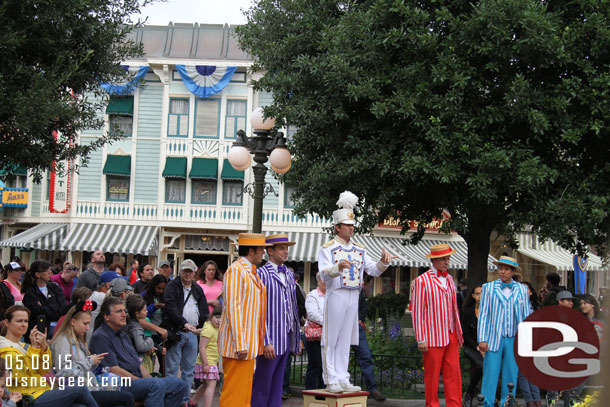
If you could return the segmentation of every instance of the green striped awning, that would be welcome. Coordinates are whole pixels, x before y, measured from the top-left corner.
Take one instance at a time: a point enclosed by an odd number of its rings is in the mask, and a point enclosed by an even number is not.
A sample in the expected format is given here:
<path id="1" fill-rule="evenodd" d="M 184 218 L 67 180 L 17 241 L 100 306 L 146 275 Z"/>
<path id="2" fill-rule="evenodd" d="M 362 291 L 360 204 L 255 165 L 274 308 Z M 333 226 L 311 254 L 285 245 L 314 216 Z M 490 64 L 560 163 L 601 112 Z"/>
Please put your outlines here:
<path id="1" fill-rule="evenodd" d="M 73 224 L 69 233 L 63 241 L 61 250 L 80 251 L 90 251 L 101 250 L 104 252 L 114 252 L 124 254 L 156 255 L 158 243 L 158 227 L 154 226 L 120 225 L 100 224 Z"/>
<path id="2" fill-rule="evenodd" d="M 112 96 L 110 99 L 106 109 L 106 114 L 131 115 L 133 115 L 133 111 L 134 101 L 133 96 Z"/>
<path id="3" fill-rule="evenodd" d="M 518 234 L 519 247 L 517 251 L 526 256 L 537 261 L 553 266 L 559 271 L 570 271 L 574 270 L 573 259 L 573 254 L 559 246 L 555 242 L 548 240 L 541 242 L 536 234 L 526 232 Z M 602 259 L 594 254 L 588 252 L 587 256 L 588 262 L 588 270 L 595 271 L 601 271 L 603 267 Z"/>
<path id="4" fill-rule="evenodd" d="M 8 174 L 20 176 L 27 176 L 27 168 L 23 166 L 10 166 L 10 167 L 0 170 L 0 175 L 6 175 Z"/>
<path id="5" fill-rule="evenodd" d="M 175 178 L 186 179 L 187 165 L 187 157 L 167 157 L 165 166 L 163 171 L 162 176 L 166 178 Z"/>
<path id="6" fill-rule="evenodd" d="M 392 260 L 391 265 L 396 266 L 419 267 L 429 267 L 432 263 L 424 256 L 429 252 L 432 245 L 443 243 L 448 243 L 456 252 L 451 256 L 450 269 L 467 269 L 467 243 L 462 240 L 451 240 L 447 241 L 435 240 L 421 240 L 418 245 L 403 245 L 404 238 L 365 236 L 358 236 L 353 237 L 353 242 L 359 243 L 365 246 L 368 254 L 372 261 L 377 261 L 381 257 L 382 247 L 399 258 Z M 289 251 L 288 261 L 305 261 L 316 262 L 319 248 L 334 237 L 328 234 L 322 233 L 294 232 L 287 232 L 288 236 L 290 241 L 295 241 L 296 245 L 292 246 Z M 488 269 L 496 269 L 492 262 L 496 259 L 488 255 Z M 267 235 L 286 232 L 266 232 Z"/>
<path id="7" fill-rule="evenodd" d="M 120 176 L 129 177 L 131 170 L 131 155 L 108 155 L 103 170 L 103 174 L 108 175 Z"/>
<path id="8" fill-rule="evenodd" d="M 193 158 L 191 170 L 189 174 L 189 178 L 195 179 L 210 180 L 216 181 L 218 174 L 218 160 L 210 158 Z"/>
<path id="9" fill-rule="evenodd" d="M 224 180 L 232 180 L 243 181 L 244 177 L 244 171 L 238 171 L 234 169 L 228 160 L 229 159 L 225 159 L 223 163 L 223 167 L 221 175 L 221 179 Z"/>
<path id="10" fill-rule="evenodd" d="M 68 224 L 64 223 L 41 223 L 6 240 L 0 242 L 0 247 L 12 247 L 22 249 L 49 250 L 60 250 L 60 246 L 63 239 L 66 236 L 68 228 Z"/>

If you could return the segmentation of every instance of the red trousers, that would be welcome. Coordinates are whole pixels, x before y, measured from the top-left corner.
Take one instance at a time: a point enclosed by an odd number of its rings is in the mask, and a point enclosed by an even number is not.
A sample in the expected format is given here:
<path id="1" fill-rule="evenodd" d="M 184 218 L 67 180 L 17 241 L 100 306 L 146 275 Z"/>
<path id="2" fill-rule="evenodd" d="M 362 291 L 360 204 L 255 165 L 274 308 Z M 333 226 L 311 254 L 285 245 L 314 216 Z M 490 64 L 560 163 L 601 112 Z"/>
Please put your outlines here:
<path id="1" fill-rule="evenodd" d="M 450 336 L 449 345 L 442 347 L 429 347 L 427 352 L 423 353 L 425 392 L 426 407 L 439 407 L 438 389 L 440 376 L 442 372 L 446 405 L 448 407 L 462 407 L 462 388 L 461 373 L 459 355 L 459 340 L 455 330 Z"/>

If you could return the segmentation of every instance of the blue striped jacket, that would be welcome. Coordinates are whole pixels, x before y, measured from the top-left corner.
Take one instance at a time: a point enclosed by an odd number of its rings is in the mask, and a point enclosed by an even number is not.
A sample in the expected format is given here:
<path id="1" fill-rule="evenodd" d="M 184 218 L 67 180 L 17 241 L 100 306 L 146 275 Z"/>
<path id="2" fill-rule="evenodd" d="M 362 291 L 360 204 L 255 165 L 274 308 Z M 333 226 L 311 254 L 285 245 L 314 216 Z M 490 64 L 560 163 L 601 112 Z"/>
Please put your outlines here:
<path id="1" fill-rule="evenodd" d="M 268 261 L 265 265 L 257 269 L 257 273 L 265 287 L 267 292 L 267 312 L 264 345 L 272 344 L 276 355 L 281 355 L 287 351 L 297 354 L 300 349 L 300 328 L 296 298 L 296 289 L 294 275 L 290 270 L 286 270 L 286 283 L 285 285 L 277 272 L 277 267 Z M 292 333 L 289 334 L 289 327 L 292 326 Z"/>
<path id="2" fill-rule="evenodd" d="M 478 329 L 478 342 L 486 342 L 489 347 L 489 351 L 497 351 L 500 346 L 500 341 L 502 337 L 514 337 L 517 332 L 517 327 L 530 313 L 530 304 L 527 286 L 514 282 L 510 297 L 508 299 L 502 291 L 501 279 L 484 284 L 482 288 L 479 312 Z"/>

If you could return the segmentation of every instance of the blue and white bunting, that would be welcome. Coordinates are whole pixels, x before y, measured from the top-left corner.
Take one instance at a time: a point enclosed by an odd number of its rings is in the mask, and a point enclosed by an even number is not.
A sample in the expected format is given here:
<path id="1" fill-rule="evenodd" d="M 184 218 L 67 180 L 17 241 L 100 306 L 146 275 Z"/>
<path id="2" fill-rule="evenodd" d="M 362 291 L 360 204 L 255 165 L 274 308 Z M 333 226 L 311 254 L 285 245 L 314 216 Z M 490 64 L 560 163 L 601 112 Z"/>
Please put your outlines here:
<path id="1" fill-rule="evenodd" d="M 127 95 L 133 93 L 133 92 L 147 72 L 150 66 L 135 66 L 121 65 L 121 67 L 127 71 L 129 75 L 127 81 L 121 84 L 101 83 L 101 87 L 105 90 L 110 94 L 121 95 Z"/>
<path id="2" fill-rule="evenodd" d="M 208 97 L 217 94 L 227 86 L 236 70 L 236 66 L 218 67 L 216 66 L 202 65 L 189 66 L 177 64 L 176 68 L 187 88 L 190 92 L 199 97 Z"/>

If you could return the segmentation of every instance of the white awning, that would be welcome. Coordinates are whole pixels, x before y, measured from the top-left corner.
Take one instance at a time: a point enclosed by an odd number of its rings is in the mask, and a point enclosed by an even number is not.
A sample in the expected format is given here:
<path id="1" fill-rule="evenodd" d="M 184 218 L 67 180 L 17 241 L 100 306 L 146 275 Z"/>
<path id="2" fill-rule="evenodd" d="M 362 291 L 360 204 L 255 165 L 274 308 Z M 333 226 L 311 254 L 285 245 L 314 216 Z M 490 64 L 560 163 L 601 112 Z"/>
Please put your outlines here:
<path id="1" fill-rule="evenodd" d="M 548 240 L 543 243 L 539 241 L 538 236 L 532 233 L 520 233 L 518 236 L 519 245 L 518 252 L 526 256 L 543 263 L 556 267 L 558 271 L 570 271 L 574 270 L 573 261 L 573 254 L 567 250 L 563 249 L 553 241 Z M 600 271 L 603 265 L 600 257 L 590 253 L 588 255 L 588 270 L 595 271 Z"/>
<path id="2" fill-rule="evenodd" d="M 429 252 L 432 245 L 443 243 L 448 243 L 452 248 L 456 249 L 456 253 L 451 256 L 450 268 L 457 269 L 467 269 L 467 243 L 462 240 L 453 240 L 447 241 L 422 239 L 417 245 L 403 245 L 404 239 L 398 238 L 367 236 L 355 236 L 352 240 L 365 246 L 371 259 L 376 261 L 381 257 L 382 247 L 398 257 L 392 261 L 391 265 L 396 266 L 419 267 L 428 267 L 432 263 L 424 256 Z M 322 233 L 288 232 L 289 240 L 295 241 L 297 245 L 290 247 L 288 261 L 316 262 L 318 250 L 323 244 L 332 239 L 331 235 Z M 488 269 L 496 269 L 492 262 L 496 259 L 488 255 Z M 269 232 L 266 234 L 273 234 L 282 232 Z"/>
<path id="3" fill-rule="evenodd" d="M 68 224 L 64 223 L 41 223 L 10 238 L 0 242 L 0 247 L 11 247 L 23 249 L 50 250 L 60 250 L 61 243 L 67 232 Z"/>
<path id="4" fill-rule="evenodd" d="M 101 250 L 105 252 L 113 252 L 127 254 L 156 255 L 158 243 L 158 227 L 152 226 L 120 225 L 98 224 L 73 224 L 68 235 L 64 240 L 62 246 L 62 250 L 81 251 L 90 251 Z"/>

